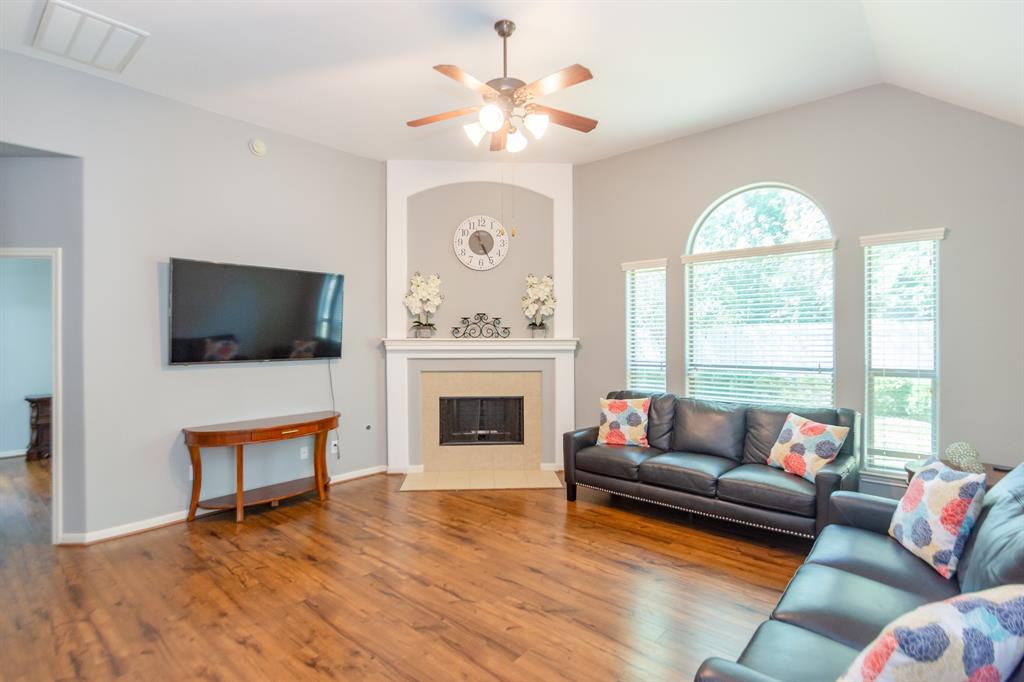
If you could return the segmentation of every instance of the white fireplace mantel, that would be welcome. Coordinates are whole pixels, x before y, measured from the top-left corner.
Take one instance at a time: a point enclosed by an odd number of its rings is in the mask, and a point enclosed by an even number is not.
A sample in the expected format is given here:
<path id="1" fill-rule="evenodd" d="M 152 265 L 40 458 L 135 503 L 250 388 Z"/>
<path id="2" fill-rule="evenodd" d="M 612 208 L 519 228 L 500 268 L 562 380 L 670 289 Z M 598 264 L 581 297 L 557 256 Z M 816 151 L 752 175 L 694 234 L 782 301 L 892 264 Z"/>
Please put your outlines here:
<path id="1" fill-rule="evenodd" d="M 410 469 L 409 434 L 409 361 L 424 359 L 542 359 L 554 361 L 554 379 L 555 393 L 553 410 L 556 460 L 561 448 L 562 434 L 575 427 L 574 358 L 579 339 L 568 338 L 456 339 L 430 339 L 386 338 L 382 340 L 386 352 L 387 394 L 388 473 L 407 473 Z"/>

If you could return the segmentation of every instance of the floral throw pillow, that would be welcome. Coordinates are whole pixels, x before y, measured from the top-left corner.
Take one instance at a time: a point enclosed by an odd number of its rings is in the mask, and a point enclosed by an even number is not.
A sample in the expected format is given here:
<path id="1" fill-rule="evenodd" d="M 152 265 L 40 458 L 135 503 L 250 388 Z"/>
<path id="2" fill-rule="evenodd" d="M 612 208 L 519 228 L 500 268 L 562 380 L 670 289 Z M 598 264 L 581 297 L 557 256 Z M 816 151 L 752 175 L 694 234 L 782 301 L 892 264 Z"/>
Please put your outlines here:
<path id="1" fill-rule="evenodd" d="M 624 399 L 619 400 L 601 399 L 601 415 L 597 444 L 648 446 L 647 432 L 648 414 L 650 398 Z"/>
<path id="2" fill-rule="evenodd" d="M 955 470 L 938 461 L 933 461 L 921 469 L 912 479 L 891 520 L 889 535 L 914 554 L 928 563 L 945 578 L 951 578 L 955 573 L 959 560 L 981 508 L 985 489 L 985 474 L 975 474 Z"/>
<path id="3" fill-rule="evenodd" d="M 1010 584 L 979 592 L 962 594 L 945 601 L 927 604 L 901 616 L 885 627 L 875 640 L 858 655 L 838 682 L 895 682 L 905 680 L 931 680 L 975 682 L 997 682 L 1008 679 L 1024 655 L 1024 585 Z"/>
<path id="4" fill-rule="evenodd" d="M 767 464 L 814 482 L 817 471 L 836 458 L 849 432 L 849 428 L 817 423 L 790 412 L 770 453 Z"/>
<path id="5" fill-rule="evenodd" d="M 236 341 L 232 339 L 205 339 L 203 359 L 206 361 L 225 361 L 234 359 L 238 354 L 240 344 Z"/>

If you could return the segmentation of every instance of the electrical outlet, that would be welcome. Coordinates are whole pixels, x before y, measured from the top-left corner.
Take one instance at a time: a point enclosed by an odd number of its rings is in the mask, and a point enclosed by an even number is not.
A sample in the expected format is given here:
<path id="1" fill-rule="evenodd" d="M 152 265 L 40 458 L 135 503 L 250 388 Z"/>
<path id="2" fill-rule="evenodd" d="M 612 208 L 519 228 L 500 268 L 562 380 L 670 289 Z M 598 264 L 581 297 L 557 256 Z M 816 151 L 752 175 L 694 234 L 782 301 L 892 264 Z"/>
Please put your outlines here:
<path id="1" fill-rule="evenodd" d="M 330 450 L 331 454 L 335 455 L 337 459 L 340 459 L 340 455 L 339 444 L 337 439 L 332 439 L 330 442 Z"/>
<path id="2" fill-rule="evenodd" d="M 300 460 L 304 460 L 308 459 L 309 455 L 309 450 L 308 446 L 304 446 L 300 448 Z"/>

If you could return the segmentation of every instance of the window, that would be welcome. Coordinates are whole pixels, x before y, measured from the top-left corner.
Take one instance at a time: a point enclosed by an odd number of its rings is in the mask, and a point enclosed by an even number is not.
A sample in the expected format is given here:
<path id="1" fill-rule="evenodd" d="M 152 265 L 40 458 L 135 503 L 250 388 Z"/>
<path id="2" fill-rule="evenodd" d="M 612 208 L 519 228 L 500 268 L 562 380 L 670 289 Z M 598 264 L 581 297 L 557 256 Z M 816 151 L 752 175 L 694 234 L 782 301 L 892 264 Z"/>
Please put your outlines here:
<path id="1" fill-rule="evenodd" d="M 682 258 L 687 267 L 686 362 L 686 389 L 689 396 L 703 399 L 794 406 L 830 406 L 834 404 L 834 242 L 829 222 L 815 203 L 799 192 L 782 186 L 760 186 L 733 193 L 711 207 L 699 222 L 691 241 L 690 253 Z"/>
<path id="2" fill-rule="evenodd" d="M 666 259 L 624 264 L 626 293 L 626 362 L 627 388 L 635 390 L 662 392 L 666 390 Z"/>
<path id="3" fill-rule="evenodd" d="M 905 461 L 935 454 L 937 447 L 938 246 L 944 230 L 864 237 L 861 242 L 865 246 L 866 376 L 866 424 L 867 444 L 865 468 L 902 473 Z"/>

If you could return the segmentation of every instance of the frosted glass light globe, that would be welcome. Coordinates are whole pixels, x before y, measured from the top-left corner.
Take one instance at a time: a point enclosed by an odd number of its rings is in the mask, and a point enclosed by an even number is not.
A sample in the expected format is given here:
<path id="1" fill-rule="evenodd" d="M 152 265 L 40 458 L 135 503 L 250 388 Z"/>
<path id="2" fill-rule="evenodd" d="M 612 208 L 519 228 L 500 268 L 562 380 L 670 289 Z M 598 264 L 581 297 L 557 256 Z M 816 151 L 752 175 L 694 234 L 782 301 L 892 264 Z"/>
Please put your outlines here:
<path id="1" fill-rule="evenodd" d="M 530 113 L 525 117 L 524 122 L 525 126 L 536 139 L 541 139 L 547 130 L 549 122 L 549 116 L 545 114 Z"/>
<path id="2" fill-rule="evenodd" d="M 498 106 L 493 104 L 488 104 L 481 108 L 479 115 L 479 123 L 487 132 L 496 132 L 504 125 L 505 119 L 504 111 Z"/>
<path id="3" fill-rule="evenodd" d="M 528 138 L 519 130 L 517 129 L 507 136 L 506 147 L 509 152 L 514 153 L 521 151 L 528 145 Z"/>
<path id="4" fill-rule="evenodd" d="M 463 126 L 463 129 L 467 136 L 474 145 L 474 146 L 478 146 L 485 135 L 487 134 L 485 130 L 478 121 Z"/>

